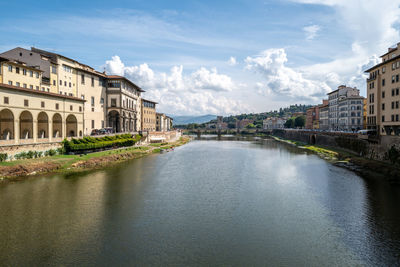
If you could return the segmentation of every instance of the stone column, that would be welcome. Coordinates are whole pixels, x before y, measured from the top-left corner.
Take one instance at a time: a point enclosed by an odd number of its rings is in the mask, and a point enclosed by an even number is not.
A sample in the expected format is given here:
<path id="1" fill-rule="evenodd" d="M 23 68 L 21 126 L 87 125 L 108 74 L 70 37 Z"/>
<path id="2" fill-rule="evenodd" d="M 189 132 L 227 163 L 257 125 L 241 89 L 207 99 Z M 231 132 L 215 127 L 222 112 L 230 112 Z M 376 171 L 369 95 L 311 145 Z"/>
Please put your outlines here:
<path id="1" fill-rule="evenodd" d="M 38 122 L 35 118 L 35 120 L 33 120 L 33 130 L 32 128 L 33 132 L 32 130 L 33 134 L 33 142 L 36 143 L 37 143 L 38 135 Z"/>
<path id="2" fill-rule="evenodd" d="M 48 120 L 48 136 L 49 142 L 52 142 L 53 134 L 53 125 L 52 120 Z"/>
<path id="3" fill-rule="evenodd" d="M 14 124 L 14 136 L 15 144 L 19 144 L 20 136 L 20 130 L 19 119 L 15 119 Z"/>

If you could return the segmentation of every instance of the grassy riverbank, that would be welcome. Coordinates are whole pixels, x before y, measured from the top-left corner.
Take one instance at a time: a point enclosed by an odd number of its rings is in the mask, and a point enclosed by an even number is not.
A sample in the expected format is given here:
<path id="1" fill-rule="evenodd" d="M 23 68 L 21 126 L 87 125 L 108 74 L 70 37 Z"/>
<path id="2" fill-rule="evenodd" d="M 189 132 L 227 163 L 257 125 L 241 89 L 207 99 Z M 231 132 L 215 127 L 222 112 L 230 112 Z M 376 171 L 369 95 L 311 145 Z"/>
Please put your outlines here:
<path id="1" fill-rule="evenodd" d="M 142 157 L 150 154 L 159 153 L 162 151 L 186 144 L 190 139 L 187 137 L 181 137 L 177 142 L 161 143 L 130 147 L 104 151 L 82 155 L 59 155 L 34 159 L 19 160 L 0 163 L 0 180 L 4 181 L 25 179 L 28 176 L 49 173 L 57 173 L 80 172 L 98 169 L 120 163 L 125 161 Z"/>
<path id="2" fill-rule="evenodd" d="M 274 136 L 270 136 L 277 141 L 286 143 L 291 144 L 303 149 L 314 152 L 321 157 L 331 162 L 337 166 L 346 168 L 351 170 L 357 173 L 366 178 L 376 178 L 387 181 L 392 184 L 400 185 L 400 170 L 398 167 L 387 162 L 377 161 L 362 157 L 348 151 L 338 148 L 334 147 L 330 147 L 315 145 L 311 145 L 297 141 L 283 139 Z"/>

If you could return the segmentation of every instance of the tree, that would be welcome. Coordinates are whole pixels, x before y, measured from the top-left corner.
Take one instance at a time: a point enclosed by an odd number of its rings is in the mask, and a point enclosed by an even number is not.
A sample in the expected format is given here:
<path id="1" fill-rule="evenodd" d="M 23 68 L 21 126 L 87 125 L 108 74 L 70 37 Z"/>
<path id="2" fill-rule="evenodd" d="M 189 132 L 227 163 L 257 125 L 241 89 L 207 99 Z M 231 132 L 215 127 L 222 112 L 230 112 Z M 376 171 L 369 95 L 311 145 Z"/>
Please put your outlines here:
<path id="1" fill-rule="evenodd" d="M 303 128 L 305 125 L 306 120 L 305 116 L 300 116 L 296 117 L 296 118 L 294 122 L 294 126 L 296 127 Z"/>
<path id="2" fill-rule="evenodd" d="M 253 124 L 251 123 L 250 123 L 245 127 L 248 129 L 253 129 L 257 127 Z"/>
<path id="3" fill-rule="evenodd" d="M 234 123 L 228 123 L 228 126 L 226 126 L 230 129 L 232 129 L 236 128 L 236 124 Z"/>
<path id="4" fill-rule="evenodd" d="M 294 128 L 295 126 L 295 119 L 293 118 L 291 118 L 287 120 L 284 125 L 286 129 L 287 128 Z"/>

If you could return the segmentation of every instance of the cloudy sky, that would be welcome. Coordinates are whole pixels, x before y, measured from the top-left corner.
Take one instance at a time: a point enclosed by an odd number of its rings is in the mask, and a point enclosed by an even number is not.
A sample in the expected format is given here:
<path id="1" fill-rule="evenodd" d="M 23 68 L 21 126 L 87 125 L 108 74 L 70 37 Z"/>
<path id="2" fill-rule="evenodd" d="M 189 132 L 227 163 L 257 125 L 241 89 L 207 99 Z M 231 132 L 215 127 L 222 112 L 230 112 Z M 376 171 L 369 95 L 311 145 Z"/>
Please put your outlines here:
<path id="1" fill-rule="evenodd" d="M 3 12 L 0 18 L 0 52 L 18 46 L 28 48 L 32 46 L 53 51 L 78 60 L 101 71 L 126 76 L 146 91 L 145 97 L 160 103 L 158 109 L 163 112 L 176 115 L 231 114 L 268 111 L 296 103 L 311 104 L 319 103 L 326 93 L 342 84 L 358 87 L 365 96 L 365 76 L 362 71 L 379 61 L 379 56 L 400 40 L 400 0 L 251 0 L 203 1 L 180 0 L 68 1 L 18 1 L 0 1 Z"/>

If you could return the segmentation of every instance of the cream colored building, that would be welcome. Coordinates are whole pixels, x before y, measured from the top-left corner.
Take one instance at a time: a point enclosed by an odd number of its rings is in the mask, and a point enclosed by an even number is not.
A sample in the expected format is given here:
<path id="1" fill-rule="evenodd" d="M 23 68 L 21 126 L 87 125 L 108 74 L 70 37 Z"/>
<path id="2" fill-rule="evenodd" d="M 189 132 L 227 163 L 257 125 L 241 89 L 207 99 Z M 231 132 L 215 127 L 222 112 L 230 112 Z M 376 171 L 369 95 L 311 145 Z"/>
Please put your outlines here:
<path id="1" fill-rule="evenodd" d="M 12 61 L 4 58 L 0 58 L 0 133 L 1 145 L 41 143 L 59 142 L 66 137 L 83 136 L 83 113 L 84 100 L 74 97 L 62 95 L 42 90 L 42 85 L 41 81 L 42 71 L 27 65 L 25 63 Z M 31 70 L 33 74 L 31 77 Z"/>
<path id="2" fill-rule="evenodd" d="M 156 131 L 156 102 L 150 101 L 142 98 L 142 103 L 141 107 L 142 113 L 142 131 L 144 131 L 151 132 Z"/>
<path id="3" fill-rule="evenodd" d="M 125 77 L 115 75 L 107 76 L 107 127 L 112 127 L 115 132 L 136 132 L 141 131 L 141 93 L 144 91 Z"/>
<path id="4" fill-rule="evenodd" d="M 34 90 L 34 92 L 21 98 L 29 102 L 25 109 L 32 114 L 32 122 L 35 123 L 35 115 L 34 110 L 39 106 L 48 113 L 48 123 L 52 122 L 51 116 L 56 113 L 62 112 L 60 120 L 56 117 L 56 121 L 65 121 L 69 115 L 73 114 L 76 118 L 77 127 L 73 129 L 63 127 L 56 138 L 71 136 L 79 136 L 90 135 L 93 130 L 112 126 L 115 132 L 137 132 L 142 130 L 144 125 L 142 121 L 142 104 L 141 95 L 143 90 L 125 77 L 105 74 L 97 71 L 91 67 L 76 60 L 51 52 L 35 48 L 27 49 L 18 47 L 0 54 L 0 60 L 2 64 L 0 68 L 0 84 L 8 85 L 7 89 L 4 94 L 9 94 L 10 88 L 14 88 L 21 94 L 28 93 Z M 155 109 L 146 107 L 146 129 L 155 130 Z M 33 126 L 27 136 L 36 142 L 40 131 Z M 46 101 L 39 101 L 38 92 L 46 93 Z M 48 139 L 54 139 L 53 133 L 49 127 L 48 132 Z M 48 108 L 57 102 L 57 109 L 52 111 Z M 9 134 L 15 140 L 16 130 L 12 130 Z M 63 99 L 61 103 L 54 99 Z M 14 118 L 17 112 L 11 112 Z M 29 89 L 27 92 L 21 89 Z M 9 114 L 3 114 L 6 118 Z M 8 99 L 12 101 L 11 95 Z M 14 98 L 19 97 L 13 94 Z M 150 101 L 146 102 L 155 103 Z"/>
<path id="5" fill-rule="evenodd" d="M 367 80 L 367 129 L 376 129 L 380 135 L 393 135 L 400 136 L 400 42 L 397 45 L 388 49 L 388 52 L 381 56 L 382 62 L 367 70 L 369 77 Z"/>

